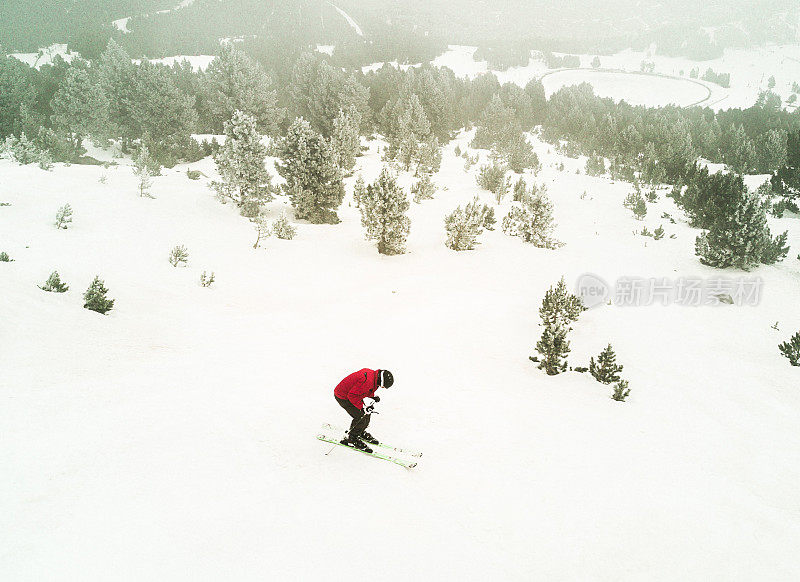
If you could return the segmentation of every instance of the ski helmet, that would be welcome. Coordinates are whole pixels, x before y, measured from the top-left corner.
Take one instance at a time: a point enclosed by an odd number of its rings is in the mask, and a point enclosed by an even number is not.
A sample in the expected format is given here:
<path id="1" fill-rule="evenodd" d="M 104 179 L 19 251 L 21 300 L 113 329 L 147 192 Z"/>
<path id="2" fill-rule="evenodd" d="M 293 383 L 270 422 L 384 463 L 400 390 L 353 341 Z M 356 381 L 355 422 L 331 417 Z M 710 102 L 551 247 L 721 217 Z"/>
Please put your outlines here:
<path id="1" fill-rule="evenodd" d="M 379 374 L 378 385 L 381 387 L 388 388 L 393 385 L 393 376 L 391 372 L 387 370 L 379 370 Z"/>

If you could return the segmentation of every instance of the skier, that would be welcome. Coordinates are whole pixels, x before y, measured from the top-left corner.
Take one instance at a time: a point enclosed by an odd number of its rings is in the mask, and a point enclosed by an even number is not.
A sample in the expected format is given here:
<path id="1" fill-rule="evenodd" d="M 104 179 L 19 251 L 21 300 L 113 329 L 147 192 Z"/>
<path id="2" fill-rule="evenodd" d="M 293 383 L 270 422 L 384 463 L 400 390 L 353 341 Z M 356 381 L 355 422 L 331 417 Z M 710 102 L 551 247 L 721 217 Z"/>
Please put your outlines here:
<path id="1" fill-rule="evenodd" d="M 341 443 L 369 453 L 373 450 L 365 443 L 376 444 L 380 442 L 365 430 L 369 424 L 373 404 L 365 407 L 363 398 L 369 398 L 378 403 L 380 399 L 375 393 L 378 387 L 389 388 L 393 383 L 393 376 L 390 371 L 379 369 L 375 370 L 364 368 L 345 377 L 335 388 L 334 395 L 340 406 L 345 409 L 352 419 L 349 431 Z"/>

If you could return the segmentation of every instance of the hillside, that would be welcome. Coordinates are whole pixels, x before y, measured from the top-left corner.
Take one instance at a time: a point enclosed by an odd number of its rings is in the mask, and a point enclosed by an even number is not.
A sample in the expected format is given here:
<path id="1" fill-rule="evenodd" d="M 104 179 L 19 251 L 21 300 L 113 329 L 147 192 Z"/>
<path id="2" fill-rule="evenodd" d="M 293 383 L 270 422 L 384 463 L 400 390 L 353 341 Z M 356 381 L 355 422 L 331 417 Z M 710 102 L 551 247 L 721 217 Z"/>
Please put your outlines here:
<path id="1" fill-rule="evenodd" d="M 473 137 L 466 132 L 446 146 L 435 199 L 412 205 L 408 254 L 382 257 L 364 237 L 349 178 L 339 225 L 298 224 L 298 237 L 290 242 L 271 238 L 256 250 L 254 228 L 231 207 L 215 200 L 205 178 L 190 182 L 182 164 L 155 179 L 152 199 L 138 197 L 129 159 L 109 168 L 59 164 L 50 172 L 0 159 L 0 246 L 15 262 L 0 263 L 0 296 L 4 305 L 0 335 L 0 426 L 4 427 L 0 456 L 0 578 L 7 580 L 350 580 L 364 576 L 374 580 L 794 580 L 800 576 L 794 549 L 800 542 L 797 483 L 800 479 L 798 378 L 776 347 L 800 327 L 797 215 L 769 219 L 773 232 L 789 229 L 790 256 L 782 263 L 747 273 L 703 267 L 694 256 L 695 234 L 664 192 L 640 223 L 621 205 L 631 185 L 577 174 L 587 159 L 566 159 L 534 140 L 544 168 L 536 180 L 549 186 L 563 248 L 542 250 L 495 231 L 485 232 L 476 251 L 457 253 L 444 247 L 443 217 L 476 194 L 504 217 L 510 202 L 495 203 L 453 152 Z M 764 291 L 758 306 L 601 306 L 583 313 L 571 334 L 570 364 L 583 367 L 611 341 L 633 389 L 627 403 L 613 401 L 608 388 L 575 371 L 549 378 L 528 359 L 540 334 L 538 311 L 544 292 L 563 275 L 570 287 L 585 272 L 613 281 L 620 277 L 762 277 Z M 364 366 L 390 368 L 396 385 L 383 393 L 371 430 L 379 439 L 425 451 L 419 466 L 411 471 L 339 448 L 331 452 L 314 438 L 322 422 L 345 423 L 345 415 L 332 398 L 332 387 L 347 373 Z M 99 274 L 117 303 L 106 317 L 82 308 L 81 294 Z M 371 142 L 356 171 L 370 182 L 379 172 L 378 142 Z M 71 288 L 63 296 L 37 289 L 54 269 Z M 66 202 L 74 208 L 74 223 L 65 231 L 53 227 L 55 212 Z M 189 266 L 173 269 L 166 258 L 177 243 L 189 248 Z M 633 233 L 662 224 L 668 237 L 657 241 Z M 268 206 L 272 218 L 291 208 L 281 197 Z M 217 281 L 208 289 L 198 284 L 201 271 L 214 271 Z M 215 177 L 211 158 L 190 167 Z M 665 211 L 678 218 L 675 224 L 658 217 Z"/>

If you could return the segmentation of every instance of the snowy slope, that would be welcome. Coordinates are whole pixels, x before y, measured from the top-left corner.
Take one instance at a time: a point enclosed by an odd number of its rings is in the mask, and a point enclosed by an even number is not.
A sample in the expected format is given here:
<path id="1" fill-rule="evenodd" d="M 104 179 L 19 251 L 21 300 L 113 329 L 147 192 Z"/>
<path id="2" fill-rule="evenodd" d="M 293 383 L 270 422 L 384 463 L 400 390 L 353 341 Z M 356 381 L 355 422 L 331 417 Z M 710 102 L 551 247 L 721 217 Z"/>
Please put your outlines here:
<path id="1" fill-rule="evenodd" d="M 0 427 L 0 466 L 0 580 L 408 580 L 794 580 L 800 575 L 795 549 L 800 543 L 800 449 L 798 376 L 775 347 L 800 327 L 797 217 L 773 220 L 773 228 L 789 229 L 793 251 L 784 263 L 755 272 L 765 279 L 765 295 L 759 307 L 607 307 L 584 312 L 572 333 L 572 365 L 583 365 L 611 341 L 633 390 L 627 404 L 610 400 L 610 389 L 577 372 L 549 378 L 527 360 L 539 335 L 538 310 L 543 294 L 563 274 L 571 285 L 580 274 L 660 276 L 716 275 L 693 258 L 694 229 L 656 219 L 663 211 L 678 214 L 667 198 L 651 206 L 646 226 L 660 225 L 678 238 L 655 241 L 631 234 L 642 227 L 621 204 L 630 187 L 574 173 L 582 161 L 566 160 L 564 173 L 552 167 L 561 160 L 537 142 L 565 247 L 553 252 L 530 247 L 497 231 L 485 233 L 475 252 L 454 253 L 444 246 L 443 216 L 476 194 L 490 202 L 452 152 L 455 142 L 447 146 L 436 199 L 412 206 L 409 254 L 384 258 L 364 239 L 357 211 L 345 201 L 338 226 L 300 225 L 295 241 L 268 240 L 256 251 L 251 225 L 178 167 L 155 180 L 153 200 L 138 198 L 130 167 L 58 166 L 50 173 L 0 160 L 0 215 L 0 245 L 16 262 L 0 264 Z M 425 451 L 419 466 L 411 471 L 339 448 L 331 452 L 314 438 L 321 422 L 346 422 L 331 393 L 339 378 L 362 366 L 390 368 L 397 383 L 384 394 L 371 432 L 390 442 Z M 104 317 L 81 308 L 81 295 L 96 273 L 104 279 L 116 308 Z M 72 288 L 61 296 L 37 288 L 55 268 Z M 57 231 L 51 224 L 58 208 L 68 201 L 74 209 L 73 228 Z M 376 141 L 358 166 L 368 182 L 379 173 Z M 189 247 L 189 267 L 172 268 L 166 257 L 176 243 Z M 202 270 L 216 272 L 214 287 L 197 285 Z M 191 165 L 214 177 L 212 161 Z M 270 207 L 276 218 L 287 205 L 278 199 Z"/>

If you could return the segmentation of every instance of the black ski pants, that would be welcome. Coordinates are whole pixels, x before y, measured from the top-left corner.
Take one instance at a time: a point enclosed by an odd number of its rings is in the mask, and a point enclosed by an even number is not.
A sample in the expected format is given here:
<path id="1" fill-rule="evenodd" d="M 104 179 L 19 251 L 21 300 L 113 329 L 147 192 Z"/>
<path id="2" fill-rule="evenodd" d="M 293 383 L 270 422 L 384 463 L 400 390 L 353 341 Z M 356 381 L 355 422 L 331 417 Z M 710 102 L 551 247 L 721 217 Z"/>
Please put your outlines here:
<path id="1" fill-rule="evenodd" d="M 348 400 L 335 397 L 340 406 L 345 409 L 352 419 L 349 431 L 349 435 L 351 439 L 359 437 L 366 429 L 369 424 L 370 418 L 370 414 L 365 414 L 363 410 L 358 408 Z"/>

